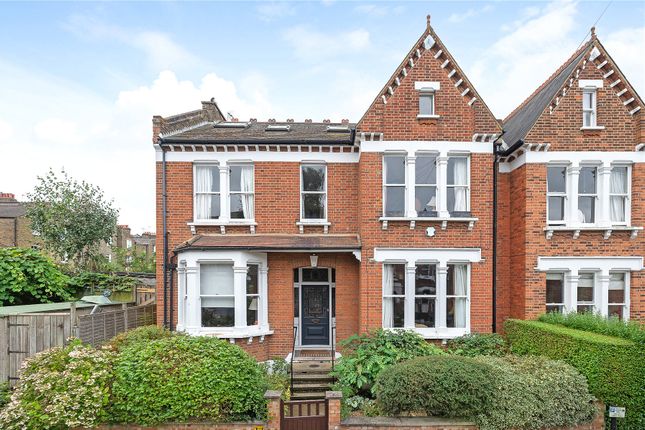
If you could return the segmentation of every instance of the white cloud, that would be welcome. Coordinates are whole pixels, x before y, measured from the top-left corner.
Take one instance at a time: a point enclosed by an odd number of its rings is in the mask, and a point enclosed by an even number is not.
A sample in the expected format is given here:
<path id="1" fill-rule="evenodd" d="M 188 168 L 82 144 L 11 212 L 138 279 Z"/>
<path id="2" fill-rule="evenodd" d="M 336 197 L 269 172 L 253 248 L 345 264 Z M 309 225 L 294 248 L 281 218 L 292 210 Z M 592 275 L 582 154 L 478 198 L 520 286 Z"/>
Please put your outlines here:
<path id="1" fill-rule="evenodd" d="M 405 11 L 405 6 L 399 6 L 391 7 L 386 5 L 380 4 L 362 4 L 355 7 L 354 10 L 357 13 L 364 15 L 375 17 L 382 17 L 392 15 L 399 15 Z"/>
<path id="2" fill-rule="evenodd" d="M 35 136 L 43 141 L 61 144 L 78 144 L 84 139 L 79 133 L 78 126 L 76 122 L 70 120 L 59 118 L 47 118 L 35 124 L 34 129 Z"/>
<path id="3" fill-rule="evenodd" d="M 9 123 L 5 121 L 0 119 L 0 143 L 4 141 L 5 142 L 10 142 L 13 136 L 13 127 Z"/>
<path id="4" fill-rule="evenodd" d="M 642 91 L 645 87 L 645 58 L 642 54 L 645 50 L 645 26 L 638 28 L 625 28 L 609 34 L 605 37 L 601 34 L 597 35 L 607 50 L 631 84 L 641 96 L 645 96 Z"/>
<path id="5" fill-rule="evenodd" d="M 465 21 L 468 19 L 489 11 L 494 8 L 490 5 L 486 5 L 481 8 L 471 8 L 461 13 L 454 13 L 449 16 L 448 21 L 452 23 L 460 23 Z"/>
<path id="6" fill-rule="evenodd" d="M 524 16 L 511 32 L 500 38 L 489 48 L 483 51 L 467 73 L 497 117 L 504 117 L 527 97 L 563 63 L 575 50 L 579 41 L 574 31 L 578 4 L 568 1 L 563 2 L 557 1 L 545 5 L 538 12 L 533 9 L 524 12 Z"/>
<path id="7" fill-rule="evenodd" d="M 270 22 L 283 17 L 295 15 L 296 10 L 292 3 L 284 2 L 268 2 L 262 3 L 257 7 L 257 12 L 261 20 L 266 22 Z"/>
<path id="8" fill-rule="evenodd" d="M 320 61 L 331 57 L 358 52 L 368 47 L 370 43 L 370 35 L 368 31 L 360 28 L 355 30 L 340 32 L 323 33 L 301 25 L 286 30 L 283 34 L 285 41 L 292 46 L 297 56 L 303 59 Z"/>
<path id="9" fill-rule="evenodd" d="M 97 39 L 115 40 L 143 52 L 151 68 L 156 71 L 168 68 L 186 68 L 198 64 L 200 60 L 174 41 L 169 35 L 158 31 L 137 31 L 105 23 L 93 16 L 76 14 L 71 16 L 64 24 L 64 28 L 82 38 L 91 37 Z"/>

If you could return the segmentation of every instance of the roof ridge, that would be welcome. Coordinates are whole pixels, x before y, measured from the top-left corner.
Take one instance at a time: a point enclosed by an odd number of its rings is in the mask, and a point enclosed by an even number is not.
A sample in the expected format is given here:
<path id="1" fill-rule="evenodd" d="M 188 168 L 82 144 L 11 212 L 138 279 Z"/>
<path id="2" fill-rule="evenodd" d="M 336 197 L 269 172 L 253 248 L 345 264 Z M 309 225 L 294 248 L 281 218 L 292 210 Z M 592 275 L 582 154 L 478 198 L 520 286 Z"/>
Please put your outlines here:
<path id="1" fill-rule="evenodd" d="M 589 48 L 593 41 L 591 39 L 579 48 L 555 71 L 539 86 L 521 103 L 503 119 L 504 123 L 508 121 L 524 107 L 545 87 L 558 75 L 581 53 L 585 50 Z"/>

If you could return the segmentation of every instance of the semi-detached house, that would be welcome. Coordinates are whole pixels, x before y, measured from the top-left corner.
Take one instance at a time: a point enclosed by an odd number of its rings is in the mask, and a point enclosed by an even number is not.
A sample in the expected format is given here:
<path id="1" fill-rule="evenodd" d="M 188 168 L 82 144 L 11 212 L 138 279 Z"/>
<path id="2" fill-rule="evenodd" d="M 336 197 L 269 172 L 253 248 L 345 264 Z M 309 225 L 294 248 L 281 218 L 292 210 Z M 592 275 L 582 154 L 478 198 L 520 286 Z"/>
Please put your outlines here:
<path id="1" fill-rule="evenodd" d="M 645 318 L 644 240 L 641 231 L 645 221 L 645 123 L 641 100 L 594 34 L 579 50 L 503 122 L 496 119 L 428 21 L 426 29 L 392 74 L 358 123 L 341 122 L 226 120 L 215 101 L 203 102 L 200 110 L 153 120 L 153 139 L 157 160 L 157 228 L 164 246 L 157 264 L 159 322 L 192 334 L 211 335 L 229 339 L 262 360 L 288 354 L 293 349 L 326 349 L 353 334 L 377 328 L 414 330 L 428 339 L 443 340 L 468 333 L 501 330 L 504 318 L 531 318 L 547 311 L 588 311 L 634 319 Z"/>

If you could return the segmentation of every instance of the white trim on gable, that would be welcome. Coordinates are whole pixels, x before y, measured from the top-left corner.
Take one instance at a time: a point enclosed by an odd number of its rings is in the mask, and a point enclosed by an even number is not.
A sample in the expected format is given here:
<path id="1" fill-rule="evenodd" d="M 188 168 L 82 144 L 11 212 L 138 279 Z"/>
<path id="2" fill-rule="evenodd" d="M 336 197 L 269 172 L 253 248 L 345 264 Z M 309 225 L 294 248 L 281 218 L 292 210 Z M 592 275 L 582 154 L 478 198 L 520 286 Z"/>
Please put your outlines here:
<path id="1" fill-rule="evenodd" d="M 603 79 L 591 80 L 580 79 L 579 82 L 579 88 L 603 88 Z"/>
<path id="2" fill-rule="evenodd" d="M 415 81 L 415 90 L 420 91 L 436 91 L 440 90 L 440 82 L 436 81 Z"/>

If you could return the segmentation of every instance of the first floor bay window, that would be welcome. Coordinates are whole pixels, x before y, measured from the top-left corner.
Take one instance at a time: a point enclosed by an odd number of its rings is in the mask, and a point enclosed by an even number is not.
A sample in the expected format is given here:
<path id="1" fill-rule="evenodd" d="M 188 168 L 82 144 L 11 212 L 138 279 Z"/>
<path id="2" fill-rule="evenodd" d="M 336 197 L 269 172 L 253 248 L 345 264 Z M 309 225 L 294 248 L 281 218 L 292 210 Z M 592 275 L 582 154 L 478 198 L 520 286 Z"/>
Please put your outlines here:
<path id="1" fill-rule="evenodd" d="M 233 276 L 233 264 L 204 264 L 200 266 L 200 287 L 201 309 L 201 323 L 203 327 L 233 327 L 235 323 L 235 298 Z"/>
<path id="2" fill-rule="evenodd" d="M 627 276 L 626 273 L 611 273 L 610 275 L 608 297 L 608 310 L 607 312 L 608 316 L 612 316 L 617 317 L 622 320 L 625 319 L 628 310 L 626 305 L 627 301 L 626 296 L 626 280 Z"/>
<path id="3" fill-rule="evenodd" d="M 432 264 L 417 264 L 415 272 L 415 284 L 414 307 L 415 311 L 414 318 L 415 327 L 419 328 L 430 327 L 435 327 L 436 311 L 437 281 L 436 265 Z"/>
<path id="4" fill-rule="evenodd" d="M 547 273 L 546 278 L 546 312 L 555 312 L 562 313 L 564 308 L 564 273 Z"/>
<path id="5" fill-rule="evenodd" d="M 595 286 L 595 273 L 580 273 L 577 290 L 577 312 L 594 312 Z"/>
<path id="6" fill-rule="evenodd" d="M 383 327 L 388 328 L 400 328 L 404 327 L 405 297 L 405 264 L 386 264 L 383 268 L 384 285 L 383 308 Z"/>
<path id="7" fill-rule="evenodd" d="M 253 326 L 258 325 L 259 295 L 259 266 L 256 264 L 250 264 L 247 266 L 246 287 L 246 316 L 247 326 Z"/>

